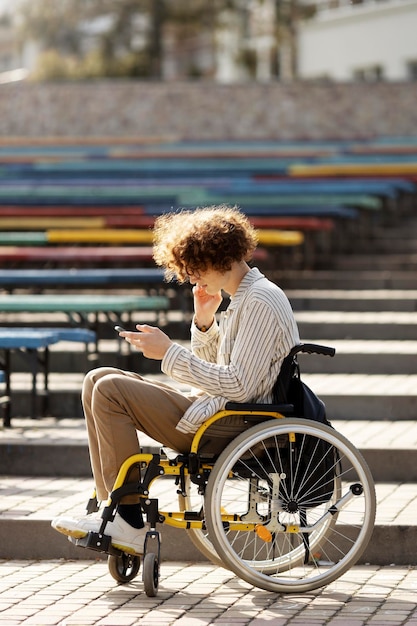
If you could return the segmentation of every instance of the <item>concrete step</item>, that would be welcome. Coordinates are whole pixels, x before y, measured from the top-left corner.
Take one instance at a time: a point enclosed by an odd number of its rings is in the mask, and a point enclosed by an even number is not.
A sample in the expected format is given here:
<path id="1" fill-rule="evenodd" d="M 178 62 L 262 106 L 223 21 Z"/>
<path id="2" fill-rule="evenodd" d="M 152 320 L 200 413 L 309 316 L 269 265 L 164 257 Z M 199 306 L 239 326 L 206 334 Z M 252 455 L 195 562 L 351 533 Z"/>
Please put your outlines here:
<path id="1" fill-rule="evenodd" d="M 414 374 L 417 370 L 417 340 L 392 340 L 382 339 L 372 340 L 334 339 L 303 336 L 303 342 L 330 345 L 336 349 L 336 358 L 331 359 L 316 355 L 300 355 L 299 359 L 303 364 L 302 371 L 312 373 L 348 373 L 383 374 Z M 80 347 L 58 344 L 50 348 L 50 371 L 57 373 L 82 373 L 97 366 L 111 366 L 132 368 L 144 374 L 160 374 L 160 362 L 143 358 L 137 351 L 132 351 L 130 358 L 121 354 L 117 341 L 100 340 L 99 345 L 99 354 L 97 360 L 86 359 L 85 351 Z M 20 353 L 12 353 L 12 371 L 18 373 L 27 372 L 28 365 Z M 190 342 L 185 340 L 176 340 L 189 348 Z"/>
<path id="2" fill-rule="evenodd" d="M 410 208 L 410 212 L 408 215 L 404 215 L 394 222 L 391 221 L 388 223 L 384 221 L 378 224 L 374 224 L 373 233 L 373 238 L 380 239 L 393 240 L 404 239 L 412 239 L 414 234 L 417 232 L 417 221 L 415 215 L 415 206 L 416 202 L 414 197 Z"/>
<path id="3" fill-rule="evenodd" d="M 301 337 L 321 337 L 327 340 L 345 339 L 366 340 L 414 340 L 416 336 L 417 312 L 413 311 L 365 311 L 361 312 L 350 311 L 347 304 L 345 311 L 295 311 L 295 317 L 298 324 Z"/>
<path id="4" fill-rule="evenodd" d="M 355 374 L 304 374 L 303 379 L 325 403 L 329 419 L 364 420 L 410 420 L 415 419 L 417 412 L 417 375 L 388 375 L 382 374 L 368 375 L 353 373 Z"/>
<path id="5" fill-rule="evenodd" d="M 417 370 L 417 341 L 385 340 L 332 340 L 318 338 L 313 339 L 304 339 L 304 343 L 315 343 L 323 345 L 329 345 L 335 348 L 337 354 L 332 358 L 328 358 L 318 355 L 299 354 L 298 358 L 302 372 L 306 374 L 310 373 L 319 374 L 378 374 L 382 375 L 401 374 L 414 374 Z"/>
<path id="6" fill-rule="evenodd" d="M 91 476 L 87 439 L 84 421 L 78 418 L 58 420 L 51 418 L 41 420 L 32 420 L 16 419 L 13 429 L 0 431 L 0 475 L 44 477 L 79 478 Z M 417 421 L 347 421 L 331 419 L 333 427 L 352 441 L 365 457 L 376 482 L 396 481 L 407 482 L 417 482 Z M 160 453 L 161 444 L 142 434 L 139 439 L 143 453 Z"/>
<path id="7" fill-rule="evenodd" d="M 402 252 L 413 253 L 417 253 L 417 241 L 416 236 L 417 228 L 414 224 L 411 228 L 403 229 L 392 229 L 388 234 L 385 230 L 374 230 L 371 239 L 363 241 L 359 248 L 362 252 L 366 252 L 371 255 L 378 254 L 389 254 Z"/>
<path id="8" fill-rule="evenodd" d="M 336 419 L 397 419 L 402 420 L 415 419 L 417 412 L 417 374 L 412 375 L 392 374 L 351 374 L 321 373 L 313 374 L 305 373 L 302 378 L 325 402 L 330 416 Z M 58 374 L 52 373 L 49 379 L 49 409 L 48 414 L 56 418 L 82 417 L 80 394 L 83 374 Z M 23 374 L 17 374 L 12 377 L 12 416 L 30 416 L 31 382 L 30 376 Z M 166 382 L 168 380 L 162 375 L 150 375 Z"/>
<path id="9" fill-rule="evenodd" d="M 91 479 L 20 477 L 18 483 L 15 477 L 3 476 L 1 480 L 2 486 L 2 512 L 0 516 L 0 558 L 24 560 L 33 559 L 96 559 L 105 557 L 96 552 L 76 547 L 63 536 L 52 529 L 50 523 L 55 516 L 67 513 L 76 516 L 85 514 L 85 507 L 91 492 Z M 391 482 L 376 484 L 378 506 L 376 523 L 370 543 L 360 562 L 378 565 L 411 565 L 415 556 L 414 549 L 417 539 L 417 525 L 415 517 L 415 495 L 417 487 L 415 483 L 402 484 Z M 206 560 L 190 541 L 186 532 L 166 526 L 158 526 L 162 533 L 162 560 L 178 560 L 178 555 L 186 554 L 189 561 L 201 561 Z M 176 488 L 173 480 L 168 477 L 155 481 L 150 496 L 158 497 L 161 508 L 176 510 Z"/>
<path id="10" fill-rule="evenodd" d="M 417 290 L 391 289 L 287 289 L 286 294 L 290 301 L 294 310 L 299 311 L 317 311 L 321 310 L 334 311 L 359 311 L 363 312 L 384 311 L 397 311 L 404 312 L 417 311 Z"/>
<path id="11" fill-rule="evenodd" d="M 399 271 L 403 270 L 410 271 L 415 271 L 417 268 L 417 253 L 411 252 L 403 252 L 395 254 L 391 252 L 386 254 L 370 253 L 334 256 L 334 265 L 336 269 L 347 270 L 383 270 L 388 267 L 391 270 Z"/>
<path id="12" fill-rule="evenodd" d="M 48 419 L 41 420 L 16 419 L 14 428 L 0 431 L 0 450 L 2 501 L 0 517 L 0 558 L 27 559 L 89 559 L 106 558 L 98 553 L 77 548 L 50 528 L 51 518 L 66 512 L 82 515 L 92 487 L 84 421 L 74 419 L 62 420 Z M 334 427 L 348 437 L 365 455 L 377 484 L 378 503 L 377 520 L 372 539 L 361 561 L 374 564 L 411 564 L 410 547 L 415 545 L 417 537 L 414 509 L 416 488 L 417 421 L 344 421 L 332 420 Z M 205 559 L 189 540 L 187 534 L 182 531 L 163 526 L 161 530 L 163 534 L 163 561 L 177 560 L 179 552 L 191 560 L 200 561 Z M 174 503 L 175 487 L 170 480 L 164 479 L 155 483 L 156 495 L 164 502 Z M 142 436 L 141 441 L 144 452 L 159 450 L 159 444 Z"/>
<path id="13" fill-rule="evenodd" d="M 387 265 L 383 268 L 378 270 L 364 269 L 360 271 L 328 269 L 307 270 L 271 270 L 265 273 L 286 291 L 290 289 L 351 289 L 355 290 L 364 289 L 391 289 L 400 290 L 417 289 L 417 273 L 413 271 L 394 271 Z"/>

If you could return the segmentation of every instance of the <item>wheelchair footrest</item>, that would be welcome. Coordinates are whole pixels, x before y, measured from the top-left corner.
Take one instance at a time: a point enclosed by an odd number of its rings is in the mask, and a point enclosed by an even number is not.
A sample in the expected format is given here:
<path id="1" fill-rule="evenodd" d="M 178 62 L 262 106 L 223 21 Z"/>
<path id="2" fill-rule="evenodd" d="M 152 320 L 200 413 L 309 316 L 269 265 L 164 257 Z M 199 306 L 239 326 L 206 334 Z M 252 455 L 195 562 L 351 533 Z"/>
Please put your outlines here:
<path id="1" fill-rule="evenodd" d="M 85 548 L 112 555 L 118 556 L 122 554 L 122 551 L 118 549 L 113 547 L 111 543 L 111 536 L 95 532 L 90 531 L 85 537 L 77 539 L 72 538 L 68 537 L 69 540 L 77 546 Z"/>

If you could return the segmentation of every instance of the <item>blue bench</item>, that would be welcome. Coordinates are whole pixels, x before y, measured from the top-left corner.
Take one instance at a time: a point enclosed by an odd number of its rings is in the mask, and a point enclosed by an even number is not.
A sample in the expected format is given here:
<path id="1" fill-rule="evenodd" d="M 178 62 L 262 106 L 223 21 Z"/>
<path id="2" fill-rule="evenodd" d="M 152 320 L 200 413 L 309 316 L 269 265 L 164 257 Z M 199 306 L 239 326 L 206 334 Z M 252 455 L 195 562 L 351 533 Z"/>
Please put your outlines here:
<path id="1" fill-rule="evenodd" d="M 245 202 L 240 205 L 243 211 L 250 217 L 260 216 L 317 217 L 353 220 L 359 218 L 359 212 L 356 208 L 339 205 L 313 204 L 311 205 L 297 204 L 289 206 L 281 206 L 271 203 L 266 203 L 258 204 Z M 145 213 L 155 216 L 167 212 L 170 208 L 167 206 L 163 207 L 145 206 Z"/>
<path id="2" fill-rule="evenodd" d="M 249 172 L 245 175 L 234 177 L 205 177 L 202 172 L 200 176 L 177 178 L 173 180 L 127 178 L 112 177 L 109 173 L 105 180 L 84 173 L 65 178 L 34 175 L 21 175 L 15 179 L 9 176 L 5 179 L 0 179 L 0 189 L 3 195 L 6 191 L 26 194 L 37 189 L 41 190 L 45 188 L 45 192 L 52 195 L 55 190 L 61 195 L 61 191 L 68 189 L 71 193 L 74 189 L 97 190 L 98 195 L 106 194 L 107 188 L 113 188 L 120 191 L 130 190 L 161 197 L 170 197 L 202 187 L 208 190 L 221 189 L 230 191 L 250 189 L 268 192 L 278 190 L 287 193 L 299 193 L 302 189 L 317 193 L 329 192 L 346 193 L 368 193 L 380 195 L 391 195 L 393 191 L 415 191 L 416 187 L 413 182 L 400 178 L 388 177 L 383 179 L 367 178 L 334 179 L 330 178 L 312 179 L 297 179 L 286 177 L 270 175 L 260 176 Z M 198 172 L 198 163 L 193 167 Z"/>
<path id="3" fill-rule="evenodd" d="M 252 182 L 236 181 L 223 190 L 219 190 L 220 193 L 238 192 L 247 194 L 256 193 L 262 196 L 280 193 L 284 195 L 299 196 L 305 194 L 309 194 L 313 196 L 324 195 L 342 194 L 348 197 L 355 195 L 369 195 L 388 200 L 400 202 L 404 194 L 417 193 L 417 187 L 413 182 L 400 179 L 363 180 L 357 179 L 346 180 L 330 179 L 307 180 L 301 179 L 287 179 L 285 180 L 267 180 Z"/>
<path id="4" fill-rule="evenodd" d="M 151 288 L 164 283 L 164 271 L 157 268 L 121 268 L 117 269 L 107 268 L 70 269 L 0 269 L 0 286 L 10 290 L 18 288 L 60 286 L 71 287 L 84 285 L 89 286 L 105 287 L 130 284 L 140 285 Z"/>
<path id="5" fill-rule="evenodd" d="M 97 338 L 95 331 L 79 328 L 36 328 L 16 327 L 4 328 L 0 328 L 0 350 L 3 354 L 2 365 L 3 369 L 2 373 L 5 384 L 5 395 L 2 399 L 3 409 L 3 421 L 5 427 L 11 427 L 11 396 L 12 392 L 11 385 L 11 353 L 18 350 L 28 363 L 32 378 L 31 401 L 31 417 L 35 419 L 38 415 L 37 407 L 39 394 L 42 396 L 41 416 L 46 415 L 49 407 L 49 347 L 53 344 L 63 341 L 80 342 L 85 344 L 96 343 Z M 37 385 L 38 375 L 42 371 L 44 378 L 43 392 L 38 391 Z"/>

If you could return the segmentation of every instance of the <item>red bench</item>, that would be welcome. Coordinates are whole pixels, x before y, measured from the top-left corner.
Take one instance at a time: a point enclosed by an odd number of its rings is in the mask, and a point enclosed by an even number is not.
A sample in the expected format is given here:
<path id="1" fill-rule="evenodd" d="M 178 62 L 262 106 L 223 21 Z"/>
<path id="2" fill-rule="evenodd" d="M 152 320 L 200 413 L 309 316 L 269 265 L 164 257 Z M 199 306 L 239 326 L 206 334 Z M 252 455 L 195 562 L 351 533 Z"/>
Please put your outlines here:
<path id="1" fill-rule="evenodd" d="M 99 217 L 114 216 L 114 214 L 128 216 L 139 216 L 145 213 L 143 205 L 133 205 L 119 206 L 115 208 L 111 206 L 83 206 L 59 205 L 55 206 L 35 205 L 26 205 L 18 206 L 0 205 L 0 216 L 5 217 Z"/>
<path id="2" fill-rule="evenodd" d="M 141 265 L 154 265 L 151 246 L 53 246 L 38 246 L 0 246 L 0 263 L 13 265 L 25 263 L 42 265 L 46 263 L 60 266 L 67 264 L 77 265 L 90 264 L 116 264 L 121 265 L 136 264 Z M 260 248 L 255 251 L 254 259 L 258 261 L 266 261 L 269 253 L 264 249 Z"/>

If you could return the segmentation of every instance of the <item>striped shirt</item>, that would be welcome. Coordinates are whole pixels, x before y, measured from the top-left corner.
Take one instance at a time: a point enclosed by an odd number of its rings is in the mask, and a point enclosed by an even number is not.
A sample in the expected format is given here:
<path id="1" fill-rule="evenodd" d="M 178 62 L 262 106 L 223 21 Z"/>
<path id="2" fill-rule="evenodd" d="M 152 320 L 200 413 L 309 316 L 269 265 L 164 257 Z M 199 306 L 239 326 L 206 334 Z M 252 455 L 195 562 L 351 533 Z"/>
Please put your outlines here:
<path id="1" fill-rule="evenodd" d="M 199 390 L 197 399 L 192 403 L 178 423 L 177 429 L 184 433 L 194 433 L 202 423 L 224 407 L 228 401 L 243 402 L 271 402 L 273 389 L 283 360 L 293 346 L 300 342 L 298 330 L 291 306 L 284 292 L 276 285 L 270 281 L 256 268 L 252 268 L 243 278 L 226 311 L 221 313 L 219 322 L 215 321 L 206 333 L 199 331 L 193 322 L 191 329 L 191 351 L 175 343 L 170 346 L 162 362 L 162 371 L 178 382 L 189 384 Z"/>

